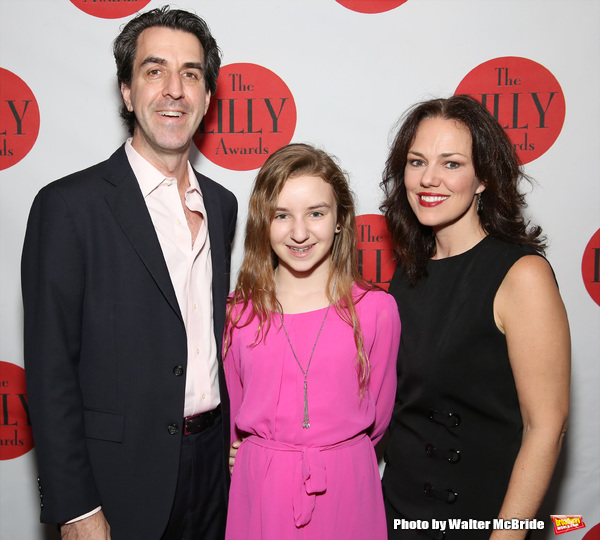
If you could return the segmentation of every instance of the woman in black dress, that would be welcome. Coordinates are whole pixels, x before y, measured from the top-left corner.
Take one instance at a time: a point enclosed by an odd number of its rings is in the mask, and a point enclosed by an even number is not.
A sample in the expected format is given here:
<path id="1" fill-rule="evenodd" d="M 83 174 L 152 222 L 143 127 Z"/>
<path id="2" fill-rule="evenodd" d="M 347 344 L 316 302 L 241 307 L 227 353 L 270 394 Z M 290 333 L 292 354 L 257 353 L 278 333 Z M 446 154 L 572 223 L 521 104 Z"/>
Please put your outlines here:
<path id="1" fill-rule="evenodd" d="M 419 103 L 409 111 L 397 134 L 387 162 L 382 185 L 386 196 L 382 207 L 400 260 L 389 289 L 397 301 L 403 326 L 398 362 L 398 393 L 391 426 L 383 481 L 390 538 L 524 538 L 530 528 L 542 525 L 533 521 L 518 524 L 518 530 L 499 528 L 507 520 L 534 520 L 550 481 L 566 428 L 569 404 L 570 341 L 567 317 L 551 268 L 542 255 L 545 247 L 540 227 L 529 227 L 523 216 L 524 200 L 517 187 L 523 175 L 514 149 L 503 128 L 481 104 L 465 95 Z"/>

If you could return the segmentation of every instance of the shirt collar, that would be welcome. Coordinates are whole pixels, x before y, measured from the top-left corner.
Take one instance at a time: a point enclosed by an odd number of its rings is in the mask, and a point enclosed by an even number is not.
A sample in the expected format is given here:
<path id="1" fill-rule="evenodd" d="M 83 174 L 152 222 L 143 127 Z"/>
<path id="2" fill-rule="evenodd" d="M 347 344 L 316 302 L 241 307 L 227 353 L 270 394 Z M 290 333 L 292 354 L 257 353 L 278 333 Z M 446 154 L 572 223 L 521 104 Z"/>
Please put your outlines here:
<path id="1" fill-rule="evenodd" d="M 166 181 L 178 181 L 173 177 L 167 177 L 157 169 L 140 154 L 134 148 L 131 143 L 132 139 L 130 136 L 125 143 L 125 150 L 128 160 L 141 189 L 143 197 L 145 198 L 160 185 Z M 188 160 L 187 164 L 190 187 L 197 190 L 202 197 L 202 194 L 195 174 L 191 165 Z"/>

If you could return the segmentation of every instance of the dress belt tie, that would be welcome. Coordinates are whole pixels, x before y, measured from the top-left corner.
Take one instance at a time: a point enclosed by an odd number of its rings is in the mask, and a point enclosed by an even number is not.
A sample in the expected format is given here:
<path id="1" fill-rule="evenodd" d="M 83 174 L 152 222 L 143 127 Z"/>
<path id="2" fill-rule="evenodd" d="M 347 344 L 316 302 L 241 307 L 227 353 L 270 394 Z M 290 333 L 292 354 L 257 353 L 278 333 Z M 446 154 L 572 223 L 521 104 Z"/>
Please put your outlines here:
<path id="1" fill-rule="evenodd" d="M 331 445 L 310 447 L 266 439 L 253 435 L 243 441 L 273 450 L 300 453 L 302 458 L 300 462 L 296 464 L 294 471 L 293 511 L 296 528 L 310 523 L 314 509 L 317 495 L 325 493 L 327 488 L 327 481 L 326 468 L 321 452 L 330 451 L 349 447 L 357 444 L 368 438 L 366 434 L 362 433 L 354 438 Z"/>

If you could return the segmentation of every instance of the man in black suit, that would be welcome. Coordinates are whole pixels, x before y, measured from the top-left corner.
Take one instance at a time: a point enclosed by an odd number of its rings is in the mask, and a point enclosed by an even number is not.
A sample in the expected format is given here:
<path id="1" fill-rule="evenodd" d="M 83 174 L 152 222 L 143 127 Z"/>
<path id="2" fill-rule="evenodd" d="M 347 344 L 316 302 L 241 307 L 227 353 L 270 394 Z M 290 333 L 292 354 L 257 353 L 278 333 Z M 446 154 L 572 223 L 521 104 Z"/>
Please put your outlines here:
<path id="1" fill-rule="evenodd" d="M 203 19 L 187 12 L 161 7 L 130 20 L 115 41 L 114 50 L 123 101 L 122 113 L 133 136 L 106 161 L 45 186 L 34 200 L 28 223 L 22 259 L 26 370 L 28 397 L 38 460 L 42 522 L 60 524 L 63 539 L 215 539 L 223 537 L 228 482 L 229 408 L 220 355 L 229 280 L 230 253 L 238 207 L 233 193 L 192 169 L 188 157 L 193 137 L 215 92 L 221 54 Z"/>

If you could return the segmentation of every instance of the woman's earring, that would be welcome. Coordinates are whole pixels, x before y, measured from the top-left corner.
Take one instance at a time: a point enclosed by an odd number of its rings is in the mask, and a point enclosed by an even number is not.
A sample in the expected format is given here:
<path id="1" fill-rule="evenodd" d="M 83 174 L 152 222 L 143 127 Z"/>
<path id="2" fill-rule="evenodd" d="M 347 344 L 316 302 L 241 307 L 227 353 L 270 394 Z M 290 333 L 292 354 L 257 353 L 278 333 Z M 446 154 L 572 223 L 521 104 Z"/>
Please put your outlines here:
<path id="1" fill-rule="evenodd" d="M 477 213 L 480 214 L 482 209 L 482 199 L 481 201 L 482 192 L 477 194 Z"/>
<path id="2" fill-rule="evenodd" d="M 341 232 L 341 226 L 338 224 L 336 227 L 335 232 L 336 230 L 336 234 L 337 233 Z"/>

